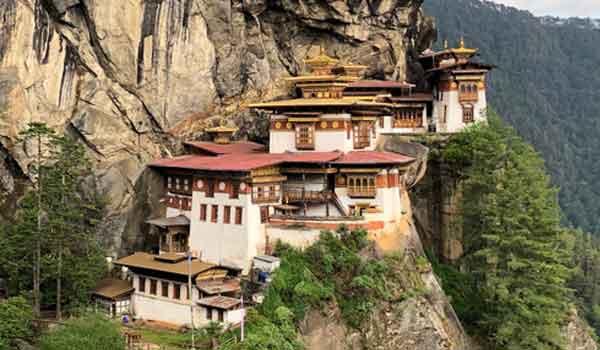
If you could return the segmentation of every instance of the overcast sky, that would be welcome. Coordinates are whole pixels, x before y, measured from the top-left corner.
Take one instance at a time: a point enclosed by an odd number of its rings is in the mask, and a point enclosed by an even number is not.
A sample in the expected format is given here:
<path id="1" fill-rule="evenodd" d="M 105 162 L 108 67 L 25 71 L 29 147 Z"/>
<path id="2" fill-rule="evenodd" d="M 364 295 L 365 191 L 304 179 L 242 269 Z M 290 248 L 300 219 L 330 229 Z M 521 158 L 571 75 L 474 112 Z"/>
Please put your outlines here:
<path id="1" fill-rule="evenodd" d="M 563 17 L 579 16 L 580 17 L 591 17 L 600 18 L 600 0 L 492 0 L 492 1 L 527 10 L 539 16 L 548 15 Z"/>

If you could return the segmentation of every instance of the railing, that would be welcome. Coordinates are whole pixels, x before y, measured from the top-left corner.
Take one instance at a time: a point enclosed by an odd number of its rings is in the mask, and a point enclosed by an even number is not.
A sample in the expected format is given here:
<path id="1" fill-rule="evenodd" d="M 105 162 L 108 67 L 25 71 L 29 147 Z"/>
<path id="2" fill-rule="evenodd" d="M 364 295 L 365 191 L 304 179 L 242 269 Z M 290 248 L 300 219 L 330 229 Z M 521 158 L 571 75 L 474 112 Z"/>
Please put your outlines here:
<path id="1" fill-rule="evenodd" d="M 269 216 L 272 219 L 286 220 L 305 221 L 312 221 L 333 222 L 358 221 L 364 220 L 364 216 L 315 216 L 293 215 L 286 215 L 277 214 Z"/>
<path id="2" fill-rule="evenodd" d="M 423 127 L 423 121 L 422 117 L 418 117 L 418 118 L 411 119 L 407 119 L 395 118 L 394 121 L 394 128 L 418 128 Z"/>
<path id="3" fill-rule="evenodd" d="M 376 197 L 376 189 L 371 187 L 365 188 L 355 188 L 349 187 L 348 190 L 348 196 L 350 197 L 365 198 L 371 198 Z"/>
<path id="4" fill-rule="evenodd" d="M 332 192 L 328 191 L 312 191 L 301 189 L 285 189 L 283 197 L 285 203 L 292 202 L 305 201 L 309 201 L 324 202 L 332 198 Z"/>

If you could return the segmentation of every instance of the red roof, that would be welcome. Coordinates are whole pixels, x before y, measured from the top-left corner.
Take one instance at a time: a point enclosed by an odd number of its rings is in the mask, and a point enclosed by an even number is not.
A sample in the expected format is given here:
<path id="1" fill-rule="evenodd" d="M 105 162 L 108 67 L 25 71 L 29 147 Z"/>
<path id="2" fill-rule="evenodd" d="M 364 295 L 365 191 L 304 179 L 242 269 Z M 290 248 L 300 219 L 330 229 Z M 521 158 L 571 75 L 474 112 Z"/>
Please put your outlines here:
<path id="1" fill-rule="evenodd" d="M 414 85 L 404 82 L 391 81 L 379 80 L 364 80 L 362 81 L 358 81 L 350 84 L 348 88 L 405 88 L 409 88 L 414 87 Z"/>
<path id="2" fill-rule="evenodd" d="M 265 150 L 265 146 L 257 143 L 251 142 L 236 142 L 228 144 L 218 144 L 213 142 L 192 141 L 184 143 L 187 145 L 196 148 L 211 154 L 218 155 L 224 154 L 245 153 L 250 153 L 261 152 Z"/>
<path id="3" fill-rule="evenodd" d="M 353 151 L 345 154 L 337 160 L 332 163 L 334 164 L 357 165 L 391 164 L 404 164 L 409 163 L 415 160 L 414 158 L 397 153 L 380 151 Z"/>
<path id="4" fill-rule="evenodd" d="M 339 158 L 341 154 L 340 152 L 304 152 L 302 153 L 284 153 L 278 154 L 256 153 L 242 153 L 221 155 L 216 157 L 210 156 L 187 155 L 173 158 L 155 160 L 149 164 L 150 167 L 171 168 L 196 170 L 219 171 L 248 171 L 259 168 L 277 165 L 286 162 L 311 163 L 327 163 Z"/>

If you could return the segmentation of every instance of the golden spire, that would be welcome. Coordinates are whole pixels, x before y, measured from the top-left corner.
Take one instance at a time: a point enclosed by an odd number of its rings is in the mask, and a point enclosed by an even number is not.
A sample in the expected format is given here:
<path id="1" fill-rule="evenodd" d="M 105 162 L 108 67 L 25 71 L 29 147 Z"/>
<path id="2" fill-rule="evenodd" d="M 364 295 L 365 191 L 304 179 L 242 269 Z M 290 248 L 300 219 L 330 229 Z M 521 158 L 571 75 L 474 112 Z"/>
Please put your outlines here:
<path id="1" fill-rule="evenodd" d="M 448 45 L 448 41 L 446 38 L 443 43 L 444 49 L 448 49 L 449 43 Z"/>
<path id="2" fill-rule="evenodd" d="M 465 48 L 465 43 L 464 36 L 461 36 L 460 41 L 460 48 L 463 49 Z"/>

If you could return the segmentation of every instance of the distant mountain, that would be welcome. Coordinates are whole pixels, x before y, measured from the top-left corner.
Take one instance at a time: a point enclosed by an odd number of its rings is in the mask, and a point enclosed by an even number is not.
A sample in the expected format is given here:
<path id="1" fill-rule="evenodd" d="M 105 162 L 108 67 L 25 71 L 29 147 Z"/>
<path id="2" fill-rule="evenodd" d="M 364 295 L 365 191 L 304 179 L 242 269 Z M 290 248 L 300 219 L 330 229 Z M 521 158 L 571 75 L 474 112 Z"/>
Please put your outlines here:
<path id="1" fill-rule="evenodd" d="M 528 12 L 490 2 L 477 0 L 425 0 L 424 7 L 427 15 L 436 17 L 439 34 L 438 44 L 447 39 L 454 45 L 459 37 L 464 35 L 467 45 L 481 49 L 481 60 L 499 66 L 493 73 L 489 84 L 491 105 L 528 140 L 533 143 L 544 158 L 556 184 L 561 187 L 560 200 L 567 221 L 578 227 L 600 234 L 600 38 L 599 21 L 582 19 L 562 19 L 547 17 L 536 17 Z"/>

